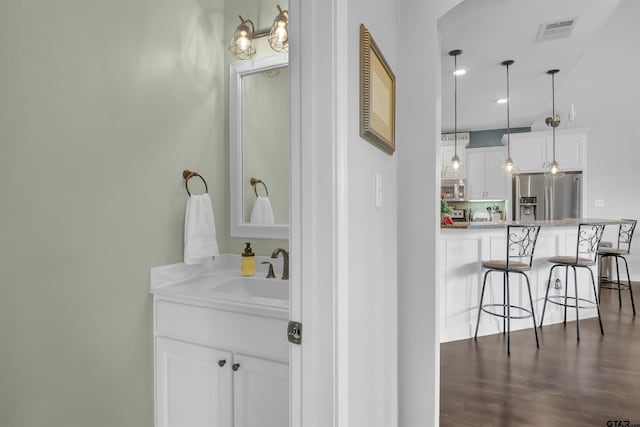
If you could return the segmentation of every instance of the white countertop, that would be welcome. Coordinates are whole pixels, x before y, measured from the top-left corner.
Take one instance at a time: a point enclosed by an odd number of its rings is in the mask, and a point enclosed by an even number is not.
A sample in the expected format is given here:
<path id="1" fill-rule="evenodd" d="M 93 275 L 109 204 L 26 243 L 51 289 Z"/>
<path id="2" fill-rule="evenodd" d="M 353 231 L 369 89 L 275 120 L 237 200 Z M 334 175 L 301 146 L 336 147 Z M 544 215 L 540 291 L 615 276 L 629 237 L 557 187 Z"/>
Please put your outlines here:
<path id="1" fill-rule="evenodd" d="M 282 259 L 275 260 L 265 257 L 256 257 L 256 274 L 250 277 L 240 275 L 240 257 L 236 255 L 221 255 L 213 262 L 208 264 L 186 265 L 182 263 L 153 267 L 150 273 L 150 292 L 154 297 L 204 306 L 212 308 L 279 318 L 287 318 L 289 310 L 288 285 L 289 281 L 281 279 L 282 271 Z M 267 266 L 259 263 L 267 259 L 274 264 L 276 278 L 266 279 Z"/>

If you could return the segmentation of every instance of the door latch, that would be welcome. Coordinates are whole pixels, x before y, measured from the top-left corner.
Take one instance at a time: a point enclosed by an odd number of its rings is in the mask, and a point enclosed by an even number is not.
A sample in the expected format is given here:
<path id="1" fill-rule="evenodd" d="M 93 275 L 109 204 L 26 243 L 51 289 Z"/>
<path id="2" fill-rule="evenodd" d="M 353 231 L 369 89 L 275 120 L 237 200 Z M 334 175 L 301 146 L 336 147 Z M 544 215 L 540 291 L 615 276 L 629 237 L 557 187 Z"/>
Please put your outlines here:
<path id="1" fill-rule="evenodd" d="M 301 345 L 302 331 L 302 323 L 294 321 L 289 321 L 287 331 L 288 341 L 294 344 Z"/>

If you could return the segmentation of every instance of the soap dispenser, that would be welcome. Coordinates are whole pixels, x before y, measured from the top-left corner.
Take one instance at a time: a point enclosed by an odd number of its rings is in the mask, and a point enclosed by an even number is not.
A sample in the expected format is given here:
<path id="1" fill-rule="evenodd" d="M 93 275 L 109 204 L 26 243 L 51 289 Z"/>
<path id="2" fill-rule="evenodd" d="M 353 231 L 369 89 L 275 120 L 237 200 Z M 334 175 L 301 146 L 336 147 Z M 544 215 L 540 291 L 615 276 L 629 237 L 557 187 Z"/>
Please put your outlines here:
<path id="1" fill-rule="evenodd" d="M 255 255 L 250 246 L 250 242 L 246 242 L 245 245 L 244 251 L 241 258 L 241 276 L 253 276 L 255 272 Z"/>

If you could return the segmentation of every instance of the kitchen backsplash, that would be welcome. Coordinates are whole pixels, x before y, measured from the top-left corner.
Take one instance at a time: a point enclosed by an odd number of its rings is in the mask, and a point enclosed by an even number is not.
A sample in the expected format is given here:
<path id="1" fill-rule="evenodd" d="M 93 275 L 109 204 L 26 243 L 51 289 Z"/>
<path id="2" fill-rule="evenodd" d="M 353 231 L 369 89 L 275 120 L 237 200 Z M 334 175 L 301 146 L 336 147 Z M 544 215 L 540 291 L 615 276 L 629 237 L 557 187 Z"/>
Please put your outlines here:
<path id="1" fill-rule="evenodd" d="M 494 211 L 505 212 L 505 202 L 503 201 L 496 202 L 492 201 L 483 202 L 479 201 L 472 202 L 466 201 L 462 202 L 454 201 L 449 201 L 448 203 L 452 208 L 457 209 L 461 209 L 466 210 L 471 209 L 473 212 L 478 211 L 487 212 L 487 208 L 490 208 Z"/>

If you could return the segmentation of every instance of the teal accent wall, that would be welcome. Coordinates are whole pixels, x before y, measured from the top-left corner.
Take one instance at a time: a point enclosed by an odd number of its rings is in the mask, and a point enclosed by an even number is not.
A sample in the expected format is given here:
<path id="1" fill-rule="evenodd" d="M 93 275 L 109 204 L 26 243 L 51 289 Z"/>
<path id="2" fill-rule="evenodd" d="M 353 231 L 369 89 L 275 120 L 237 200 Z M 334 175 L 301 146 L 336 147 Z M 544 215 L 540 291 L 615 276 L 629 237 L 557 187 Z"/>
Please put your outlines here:
<path id="1" fill-rule="evenodd" d="M 507 129 L 497 129 L 477 131 L 470 131 L 470 142 L 467 148 L 477 148 L 497 146 L 503 145 L 501 141 L 503 135 L 507 133 Z M 520 128 L 511 128 L 511 133 L 531 132 L 531 127 L 522 127 Z"/>

